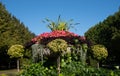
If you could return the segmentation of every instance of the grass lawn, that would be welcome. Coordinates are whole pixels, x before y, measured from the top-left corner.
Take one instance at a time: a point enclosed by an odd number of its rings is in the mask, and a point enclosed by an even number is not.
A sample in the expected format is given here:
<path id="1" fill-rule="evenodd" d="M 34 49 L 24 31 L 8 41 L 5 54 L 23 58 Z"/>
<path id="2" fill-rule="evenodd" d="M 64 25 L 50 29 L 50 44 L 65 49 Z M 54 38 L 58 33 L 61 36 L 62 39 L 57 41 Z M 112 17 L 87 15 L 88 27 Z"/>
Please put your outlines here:
<path id="1" fill-rule="evenodd" d="M 16 76 L 18 72 L 17 73 L 17 69 L 11 69 L 9 70 L 0 70 L 0 76 Z"/>

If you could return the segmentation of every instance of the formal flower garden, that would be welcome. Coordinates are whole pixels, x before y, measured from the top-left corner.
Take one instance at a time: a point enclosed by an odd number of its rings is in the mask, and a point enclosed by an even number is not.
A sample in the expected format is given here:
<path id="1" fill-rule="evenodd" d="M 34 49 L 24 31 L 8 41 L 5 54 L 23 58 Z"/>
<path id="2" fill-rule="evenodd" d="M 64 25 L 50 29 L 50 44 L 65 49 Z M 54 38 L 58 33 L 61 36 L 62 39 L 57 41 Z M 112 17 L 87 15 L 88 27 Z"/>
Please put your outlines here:
<path id="1" fill-rule="evenodd" d="M 96 44 L 98 45 L 94 45 L 90 44 L 90 40 L 89 42 L 84 36 L 81 36 L 69 31 L 69 30 L 71 26 L 69 23 L 62 21 L 59 18 L 57 22 L 55 22 L 51 21 L 47 19 L 45 20 L 49 22 L 48 26 L 51 30 L 51 32 L 46 32 L 39 35 L 32 39 L 31 40 L 29 45 L 26 45 L 26 48 L 31 47 L 32 49 L 32 61 L 29 65 L 25 65 L 20 72 L 19 76 L 118 76 L 120 75 L 119 70 L 115 70 L 115 71 L 102 68 L 99 67 L 99 62 L 101 62 L 105 60 L 108 55 L 107 49 L 102 45 Z M 97 61 L 96 64 L 97 64 L 96 67 L 91 66 L 91 62 L 90 59 Z"/>

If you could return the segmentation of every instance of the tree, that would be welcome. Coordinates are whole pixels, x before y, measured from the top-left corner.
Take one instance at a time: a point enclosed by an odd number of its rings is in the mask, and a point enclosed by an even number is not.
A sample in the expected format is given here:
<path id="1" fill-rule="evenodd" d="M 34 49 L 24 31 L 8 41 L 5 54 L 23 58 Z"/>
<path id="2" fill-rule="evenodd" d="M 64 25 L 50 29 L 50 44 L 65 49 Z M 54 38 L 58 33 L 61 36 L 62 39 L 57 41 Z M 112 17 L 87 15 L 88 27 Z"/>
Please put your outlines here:
<path id="1" fill-rule="evenodd" d="M 19 21 L 15 16 L 13 16 L 6 10 L 5 6 L 1 3 L 0 4 L 0 59 L 1 57 L 0 66 L 2 65 L 7 66 L 9 65 L 7 63 L 11 64 L 10 63 L 10 62 L 12 59 L 11 60 L 7 54 L 7 53 L 6 49 L 7 51 L 10 47 L 11 46 L 16 44 L 20 44 L 23 45 L 32 39 L 35 35 L 31 32 L 30 32 L 28 28 L 26 27 L 25 26 L 21 21 L 20 23 L 20 19 Z"/>
<path id="2" fill-rule="evenodd" d="M 17 62 L 17 68 L 19 72 L 19 58 L 22 58 L 23 57 L 24 47 L 21 45 L 19 45 L 15 44 L 17 45 L 12 45 L 8 50 L 7 54 L 10 55 L 10 58 L 17 58 L 18 59 Z"/>
<path id="3" fill-rule="evenodd" d="M 52 52 L 53 50 L 53 53 L 57 54 L 58 58 L 57 56 L 57 64 L 58 76 L 59 76 L 60 72 L 60 58 L 61 54 L 67 50 L 67 42 L 65 40 L 61 39 L 56 39 L 52 41 L 47 44 L 47 46 Z"/>
<path id="4" fill-rule="evenodd" d="M 94 45 L 92 46 L 91 47 L 91 53 L 93 58 L 98 61 L 98 69 L 99 67 L 99 61 L 101 61 L 107 58 L 108 54 L 107 49 L 102 45 Z"/>
<path id="5" fill-rule="evenodd" d="M 107 58 L 106 63 L 119 64 L 120 62 L 119 54 L 120 52 L 119 48 L 120 49 L 119 45 L 120 39 L 120 23 L 119 25 L 120 21 L 120 10 L 113 15 L 108 16 L 104 21 L 97 24 L 89 29 L 85 34 L 85 36 L 87 39 L 88 40 L 92 43 L 92 45 L 98 44 L 102 44 L 103 45 L 107 48 L 109 55 Z"/>

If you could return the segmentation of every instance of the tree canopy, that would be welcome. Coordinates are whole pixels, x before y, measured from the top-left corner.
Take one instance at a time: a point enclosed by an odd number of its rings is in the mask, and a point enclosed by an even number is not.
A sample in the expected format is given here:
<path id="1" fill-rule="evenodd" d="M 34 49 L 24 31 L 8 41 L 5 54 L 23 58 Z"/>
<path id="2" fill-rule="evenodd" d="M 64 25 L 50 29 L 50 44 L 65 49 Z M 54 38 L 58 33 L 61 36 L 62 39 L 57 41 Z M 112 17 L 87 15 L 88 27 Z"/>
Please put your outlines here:
<path id="1" fill-rule="evenodd" d="M 9 55 L 8 57 L 7 52 L 8 48 L 12 46 L 12 45 L 19 44 L 23 45 L 27 42 L 31 40 L 35 35 L 31 32 L 30 31 L 23 23 L 14 16 L 13 16 L 6 10 L 5 6 L 1 3 L 0 4 L 0 59 L 1 57 L 0 63 L 2 64 L 3 62 L 3 65 L 5 61 L 6 62 L 8 63 Z"/>
<path id="2" fill-rule="evenodd" d="M 101 44 L 105 46 L 108 50 L 109 55 L 107 61 L 113 63 L 111 62 L 120 63 L 120 59 L 119 57 L 120 49 L 119 51 L 120 47 L 120 43 L 119 45 L 120 41 L 120 10 L 114 14 L 107 17 L 104 21 L 97 24 L 89 29 L 85 34 L 86 38 L 94 45 L 95 44 Z"/>

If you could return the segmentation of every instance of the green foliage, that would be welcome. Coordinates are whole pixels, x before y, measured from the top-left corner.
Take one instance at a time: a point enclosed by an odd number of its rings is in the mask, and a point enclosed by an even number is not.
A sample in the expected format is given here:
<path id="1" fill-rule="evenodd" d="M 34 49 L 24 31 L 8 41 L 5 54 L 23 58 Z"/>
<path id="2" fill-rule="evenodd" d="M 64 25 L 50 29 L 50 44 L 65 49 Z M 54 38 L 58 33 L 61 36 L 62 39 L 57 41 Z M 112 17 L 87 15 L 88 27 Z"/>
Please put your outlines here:
<path id="1" fill-rule="evenodd" d="M 30 39 L 34 37 L 34 34 L 29 31 L 27 27 L 25 27 L 25 25 L 19 21 L 16 17 L 11 15 L 6 9 L 5 6 L 2 5 L 2 3 L 0 3 L 0 37 L 1 35 L 0 40 L 1 44 L 0 42 L 0 47 L 6 45 L 9 47 L 14 44 L 23 44 L 30 40 Z"/>
<path id="2" fill-rule="evenodd" d="M 26 27 L 25 26 L 22 22 L 21 24 L 21 21 L 16 18 L 16 17 L 11 15 L 6 9 L 4 5 L 0 2 L 0 60 L 1 58 L 0 62 L 1 60 L 0 64 L 3 65 L 5 65 L 5 63 L 9 63 L 10 59 L 8 55 L 7 54 L 7 50 L 8 50 L 10 46 L 17 44 L 23 45 L 27 42 L 31 40 L 35 35 L 29 31 L 30 30 Z"/>
<path id="3" fill-rule="evenodd" d="M 70 57 L 66 57 L 64 56 L 61 60 L 61 66 L 62 68 L 66 66 L 68 64 L 72 62 L 72 57 L 68 56 Z"/>
<path id="4" fill-rule="evenodd" d="M 67 50 L 67 42 L 65 40 L 61 39 L 56 39 L 52 41 L 47 44 L 47 47 L 54 52 L 63 52 Z"/>
<path id="5" fill-rule="evenodd" d="M 81 44 L 82 49 L 85 53 L 86 51 L 87 53 L 88 45 L 84 43 L 85 44 Z"/>
<path id="6" fill-rule="evenodd" d="M 0 4 L 0 36 L 1 34 L 0 40 L 1 44 L 0 42 L 0 47 L 6 45 L 9 47 L 15 44 L 24 44 L 30 40 L 30 39 L 34 37 L 34 34 L 29 31 L 27 27 L 25 27 L 25 25 L 19 21 L 16 17 L 11 15 L 2 4 L 1 2 Z"/>
<path id="7" fill-rule="evenodd" d="M 113 63 L 111 62 L 119 64 L 120 62 L 119 54 L 120 52 L 119 48 L 120 49 L 119 45 L 120 41 L 120 10 L 114 14 L 107 17 L 104 21 L 97 24 L 89 29 L 85 34 L 86 38 L 94 45 L 97 44 L 101 44 L 105 46 L 108 50 L 109 55 L 107 59 L 108 64 L 109 63 Z"/>
<path id="8" fill-rule="evenodd" d="M 59 76 L 119 76 L 120 74 L 120 70 L 114 70 L 114 71 L 101 68 L 99 69 L 84 65 L 80 62 L 77 62 L 73 61 L 65 65 L 63 66 L 65 67 L 61 67 L 61 72 Z M 46 67 L 45 68 L 42 64 L 38 63 L 35 63 L 37 64 L 30 64 L 29 66 L 25 67 L 24 68 L 20 74 L 18 75 L 21 76 L 57 76 L 57 70 L 53 67 L 51 66 L 50 68 Z"/>
<path id="9" fill-rule="evenodd" d="M 61 16 L 59 16 L 57 21 L 55 22 L 46 18 L 45 21 L 42 22 L 46 22 L 46 21 L 50 23 L 47 25 L 50 30 L 52 31 L 59 30 L 64 31 L 62 30 L 66 31 L 69 31 L 70 28 L 74 28 L 73 27 L 72 25 L 76 25 L 80 23 L 73 24 L 72 22 L 73 20 L 72 19 L 67 22 L 66 21 L 62 21 L 60 17 Z"/>
<path id="10" fill-rule="evenodd" d="M 16 58 L 23 57 L 24 47 L 21 45 L 14 45 L 10 47 L 7 54 L 10 55 L 11 58 L 15 57 Z"/>
<path id="11" fill-rule="evenodd" d="M 100 68 L 100 69 L 95 68 L 88 66 L 84 65 L 80 62 L 71 62 L 71 63 L 66 65 L 65 67 L 61 69 L 61 75 L 64 76 L 118 76 L 120 74 L 119 71 L 120 70 L 116 71 L 108 70 Z"/>
<path id="12" fill-rule="evenodd" d="M 92 57 L 97 60 L 100 61 L 104 59 L 106 59 L 106 58 L 108 55 L 107 49 L 102 45 L 93 45 L 95 46 L 91 46 L 91 49 Z"/>
<path id="13" fill-rule="evenodd" d="M 28 66 L 33 63 L 32 60 L 32 59 L 25 58 L 21 58 L 20 61 L 20 65 L 21 67 L 19 68 L 23 68 L 24 66 Z"/>
<path id="14" fill-rule="evenodd" d="M 60 58 L 61 54 L 63 54 L 66 50 L 67 52 L 67 42 L 65 40 L 61 39 L 56 39 L 54 40 L 53 40 L 47 44 L 47 47 L 55 53 L 58 54 L 57 57 L 58 55 L 57 60 L 57 67 L 58 69 L 57 68 L 58 72 L 58 76 L 60 73 Z"/>
<path id="15" fill-rule="evenodd" d="M 80 55 L 80 60 L 84 65 L 86 62 L 86 57 L 88 48 L 87 44 L 81 44 Z"/>
<path id="16" fill-rule="evenodd" d="M 26 67 L 24 67 L 24 69 L 20 74 L 19 76 L 57 76 L 57 72 L 55 68 L 51 67 L 49 68 L 45 67 L 40 63 L 36 63 L 32 64 Z"/>

